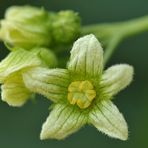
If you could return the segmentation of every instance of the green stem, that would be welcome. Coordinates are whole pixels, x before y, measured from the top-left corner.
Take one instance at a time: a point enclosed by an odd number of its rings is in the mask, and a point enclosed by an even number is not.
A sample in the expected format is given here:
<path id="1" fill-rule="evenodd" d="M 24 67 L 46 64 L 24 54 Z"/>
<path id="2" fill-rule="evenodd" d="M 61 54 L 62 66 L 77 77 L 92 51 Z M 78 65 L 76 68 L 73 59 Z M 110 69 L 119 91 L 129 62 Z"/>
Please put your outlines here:
<path id="1" fill-rule="evenodd" d="M 92 33 L 105 44 L 105 48 L 104 63 L 105 65 L 111 57 L 113 53 L 114 53 L 117 46 L 122 40 L 129 37 L 143 32 L 148 31 L 148 16 L 143 16 L 145 17 L 142 17 L 135 19 L 123 22 L 111 23 L 107 23 L 99 24 L 84 26 L 82 29 L 82 35 L 84 35 Z"/>
<path id="2" fill-rule="evenodd" d="M 111 41 L 110 39 L 110 42 L 106 48 L 104 56 L 104 67 L 106 65 L 109 60 L 110 59 L 117 48 L 116 49 L 117 46 L 120 42 L 121 41 L 120 38 L 118 38 L 114 37 L 114 39 L 113 37 Z"/>

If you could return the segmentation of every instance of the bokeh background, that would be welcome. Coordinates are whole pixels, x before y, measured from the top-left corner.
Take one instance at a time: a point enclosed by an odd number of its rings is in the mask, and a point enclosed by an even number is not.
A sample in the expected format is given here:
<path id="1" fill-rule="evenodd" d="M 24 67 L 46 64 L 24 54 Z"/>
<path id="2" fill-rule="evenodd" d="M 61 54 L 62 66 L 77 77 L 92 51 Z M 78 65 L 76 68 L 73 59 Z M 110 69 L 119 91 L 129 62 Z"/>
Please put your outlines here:
<path id="1" fill-rule="evenodd" d="M 108 66 L 117 63 L 129 63 L 135 67 L 135 77 L 133 83 L 125 90 L 116 96 L 114 103 L 118 106 L 120 110 L 124 115 L 127 121 L 129 126 L 130 135 L 128 141 L 124 142 L 118 140 L 112 139 L 100 133 L 93 127 L 87 126 L 83 128 L 78 132 L 74 134 L 66 139 L 62 141 L 53 140 L 41 141 L 39 139 L 39 135 L 41 128 L 42 123 L 44 122 L 49 112 L 48 109 L 50 102 L 46 99 L 38 95 L 36 102 L 29 102 L 21 108 L 14 108 L 10 107 L 4 102 L 0 101 L 0 148 L 69 148 L 81 147 L 90 148 L 95 148 L 99 147 L 106 148 L 147 148 L 148 146 L 148 76 L 148 33 L 144 33 L 126 40 L 121 43 L 114 55 L 108 64 Z M 0 0 L 0 18 L 3 18 L 4 13 L 6 8 L 12 5 L 22 5 L 26 4 L 38 6 L 43 6 L 47 9 L 56 11 L 66 9 L 72 9 L 79 12 L 82 19 L 83 25 L 102 22 L 121 21 L 132 18 L 148 15 L 148 0 L 79 0 L 12 0 Z M 0 43 L 0 59 L 4 58 L 8 52 L 2 43 Z"/>

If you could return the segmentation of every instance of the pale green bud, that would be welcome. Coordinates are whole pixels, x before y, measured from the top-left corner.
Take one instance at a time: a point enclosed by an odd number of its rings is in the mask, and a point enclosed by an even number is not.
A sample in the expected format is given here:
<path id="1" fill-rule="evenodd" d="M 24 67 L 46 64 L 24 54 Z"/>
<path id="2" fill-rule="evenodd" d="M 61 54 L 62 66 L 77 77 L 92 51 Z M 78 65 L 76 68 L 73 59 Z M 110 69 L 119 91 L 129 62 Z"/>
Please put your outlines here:
<path id="1" fill-rule="evenodd" d="M 60 11 L 56 16 L 55 14 L 54 19 L 52 25 L 52 32 L 53 38 L 56 43 L 68 43 L 73 41 L 79 36 L 80 32 L 80 18 L 78 14 L 72 11 Z"/>
<path id="2" fill-rule="evenodd" d="M 39 50 L 39 55 L 40 59 L 44 62 L 46 66 L 51 68 L 52 67 L 56 67 L 58 62 L 56 57 L 54 53 L 50 50 L 46 48 L 39 48 L 40 52 Z M 36 48 L 35 49 L 36 51 Z"/>
<path id="3" fill-rule="evenodd" d="M 51 39 L 51 38 L 49 35 L 50 26 L 49 21 L 49 16 L 47 12 L 43 9 L 29 6 L 15 6 L 8 8 L 5 15 L 5 19 L 4 19 L 0 22 L 1 26 L 0 31 L 0 39 L 9 44 L 13 46 L 20 47 L 27 49 L 29 49 L 36 46 L 46 46 L 50 45 Z"/>

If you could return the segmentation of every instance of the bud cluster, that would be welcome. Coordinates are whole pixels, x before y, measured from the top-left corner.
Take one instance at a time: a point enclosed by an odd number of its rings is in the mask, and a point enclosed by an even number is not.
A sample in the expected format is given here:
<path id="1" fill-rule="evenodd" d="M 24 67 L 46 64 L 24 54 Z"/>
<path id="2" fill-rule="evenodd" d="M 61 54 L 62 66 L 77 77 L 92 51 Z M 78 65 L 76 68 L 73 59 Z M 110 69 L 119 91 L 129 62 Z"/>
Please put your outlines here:
<path id="1" fill-rule="evenodd" d="M 0 39 L 9 45 L 17 47 L 21 47 L 26 49 L 30 49 L 34 47 L 49 47 L 61 44 L 65 44 L 73 42 L 79 35 L 80 33 L 80 19 L 77 13 L 76 13 L 72 11 L 62 11 L 57 13 L 49 12 L 43 9 L 44 8 L 40 8 L 29 6 L 13 6 L 9 8 L 8 8 L 6 12 L 5 17 L 4 19 L 0 21 L 1 28 L 0 29 Z"/>

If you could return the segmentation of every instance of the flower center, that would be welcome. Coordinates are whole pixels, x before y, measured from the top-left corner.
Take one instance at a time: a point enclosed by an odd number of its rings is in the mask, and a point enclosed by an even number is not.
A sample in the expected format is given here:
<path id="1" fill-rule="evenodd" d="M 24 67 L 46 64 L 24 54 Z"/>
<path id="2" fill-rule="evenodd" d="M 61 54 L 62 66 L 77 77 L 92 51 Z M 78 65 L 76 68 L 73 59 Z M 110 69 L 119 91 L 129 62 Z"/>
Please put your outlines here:
<path id="1" fill-rule="evenodd" d="M 90 81 L 86 80 L 87 81 L 75 81 L 70 84 L 68 88 L 68 99 L 71 105 L 72 103 L 73 105 L 76 104 L 82 109 L 86 108 L 91 105 L 92 100 L 96 97 L 96 90 L 95 92 L 94 87 Z"/>

